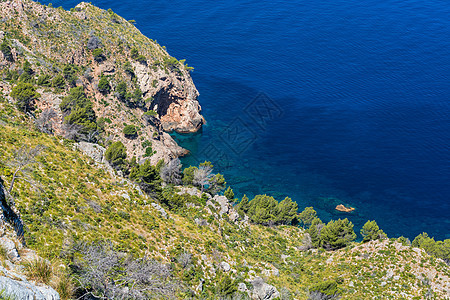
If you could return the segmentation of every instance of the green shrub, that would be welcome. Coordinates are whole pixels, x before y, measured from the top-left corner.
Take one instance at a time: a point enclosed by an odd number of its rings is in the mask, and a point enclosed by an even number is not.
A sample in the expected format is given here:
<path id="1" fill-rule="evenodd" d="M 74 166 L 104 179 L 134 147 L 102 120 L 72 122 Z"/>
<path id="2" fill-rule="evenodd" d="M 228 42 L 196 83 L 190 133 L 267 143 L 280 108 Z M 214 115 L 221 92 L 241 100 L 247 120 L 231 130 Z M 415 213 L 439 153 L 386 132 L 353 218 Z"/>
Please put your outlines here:
<path id="1" fill-rule="evenodd" d="M 105 152 L 105 157 L 108 162 L 114 167 L 117 168 L 115 169 L 121 168 L 125 165 L 126 161 L 125 161 L 127 156 L 125 147 L 121 141 L 118 141 L 113 143 L 109 146 Z"/>
<path id="2" fill-rule="evenodd" d="M 139 55 L 139 51 L 135 48 L 132 48 L 130 54 L 131 58 L 135 60 L 136 60 Z"/>
<path id="3" fill-rule="evenodd" d="M 29 111 L 33 109 L 33 100 L 39 98 L 40 94 L 36 92 L 36 89 L 32 84 L 23 82 L 19 82 L 15 87 L 13 87 L 10 96 L 17 100 L 17 105 L 18 109 L 24 112 L 25 112 Z"/>
<path id="4" fill-rule="evenodd" d="M 103 49 L 99 48 L 97 48 L 93 50 L 92 53 L 95 61 L 99 63 L 104 61 L 105 59 L 106 61 L 106 57 L 103 52 Z"/>
<path id="5" fill-rule="evenodd" d="M 52 81 L 52 86 L 55 88 L 59 89 L 63 89 L 65 86 L 65 81 L 63 76 L 59 74 L 55 76 Z"/>
<path id="6" fill-rule="evenodd" d="M 146 111 L 143 115 L 148 116 L 155 116 L 158 114 L 153 110 L 148 110 L 150 111 Z"/>
<path id="7" fill-rule="evenodd" d="M 334 299 L 338 298 L 339 291 L 337 282 L 333 280 L 328 280 L 314 285 L 309 289 L 310 293 L 310 295 L 309 299 Z"/>
<path id="8" fill-rule="evenodd" d="M 37 81 L 37 85 L 46 87 L 50 87 L 52 84 L 51 80 L 51 76 L 48 74 L 43 74 L 39 76 Z"/>
<path id="9" fill-rule="evenodd" d="M 69 95 L 64 98 L 61 103 L 60 106 L 61 111 L 67 116 L 64 119 L 64 121 L 69 124 L 80 125 L 82 128 L 80 132 L 84 134 L 95 131 L 97 128 L 95 111 L 93 109 L 93 105 L 91 101 L 87 98 L 83 87 L 76 87 L 69 90 Z"/>
<path id="10" fill-rule="evenodd" d="M 76 75 L 76 70 L 77 72 L 76 66 L 69 64 L 68 64 L 64 66 L 63 71 L 63 75 L 65 79 L 66 79 L 70 86 L 75 87 Z"/>
<path id="11" fill-rule="evenodd" d="M 103 94 L 108 94 L 111 90 L 111 86 L 110 86 L 108 78 L 104 76 L 102 76 L 99 81 L 98 86 L 98 90 Z"/>
<path id="12" fill-rule="evenodd" d="M 123 100 L 127 99 L 127 86 L 125 82 L 124 81 L 120 81 L 115 90 L 116 93 L 118 98 L 121 100 Z"/>
<path id="13" fill-rule="evenodd" d="M 127 138 L 135 138 L 137 135 L 137 130 L 135 126 L 133 125 L 128 125 L 124 127 L 123 132 L 124 136 Z"/>
<path id="14" fill-rule="evenodd" d="M 0 45 L 0 50 L 3 54 L 6 60 L 10 61 L 8 62 L 13 62 L 14 60 L 11 50 L 11 49 L 6 40 L 6 38 Z"/>

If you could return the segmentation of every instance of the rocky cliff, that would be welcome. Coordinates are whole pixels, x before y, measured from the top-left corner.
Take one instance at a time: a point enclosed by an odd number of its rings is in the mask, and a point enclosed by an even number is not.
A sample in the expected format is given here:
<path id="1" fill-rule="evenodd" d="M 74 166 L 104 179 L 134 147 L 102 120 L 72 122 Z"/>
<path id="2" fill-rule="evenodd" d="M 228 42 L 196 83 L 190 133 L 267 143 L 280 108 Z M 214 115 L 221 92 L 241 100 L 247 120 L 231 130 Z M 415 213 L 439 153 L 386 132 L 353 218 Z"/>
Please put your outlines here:
<path id="1" fill-rule="evenodd" d="M 106 11 L 84 2 L 69 11 L 25 0 L 15 0 L 0 2 L 0 42 L 5 42 L 11 49 L 11 60 L 4 53 L 0 52 L 0 68 L 4 73 L 21 75 L 24 71 L 24 62 L 31 64 L 31 80 L 39 83 L 39 77 L 48 76 L 49 83 L 38 86 L 39 97 L 35 102 L 35 117 L 39 117 L 39 112 L 49 109 L 55 110 L 56 114 L 52 119 L 52 126 L 55 133 L 61 135 L 67 135 L 67 126 L 64 126 L 64 115 L 60 108 L 61 103 L 71 87 L 82 86 L 93 103 L 93 107 L 98 118 L 102 120 L 103 140 L 121 140 L 126 147 L 129 157 L 136 156 L 138 160 L 149 157 L 154 164 L 161 159 L 167 160 L 186 154 L 186 150 L 180 148 L 166 132 L 175 131 L 185 133 L 194 132 L 200 129 L 204 121 L 198 101 L 198 92 L 189 73 L 191 69 L 183 60 L 179 61 L 169 55 L 166 50 L 154 41 L 142 35 L 136 27 L 110 10 Z M 122 131 L 125 125 L 135 125 L 139 134 L 133 138 L 125 137 Z M 53 80 L 59 75 L 63 76 L 65 81 L 64 86 L 55 87 Z M 3 81 L 1 88 L 8 96 L 12 86 Z M 145 141 L 151 142 L 152 151 L 146 153 L 146 147 L 141 145 Z M 125 90 L 118 91 L 119 84 L 125 84 Z M 106 82 L 107 90 L 98 87 Z M 154 122 L 149 122 L 150 112 Z"/>

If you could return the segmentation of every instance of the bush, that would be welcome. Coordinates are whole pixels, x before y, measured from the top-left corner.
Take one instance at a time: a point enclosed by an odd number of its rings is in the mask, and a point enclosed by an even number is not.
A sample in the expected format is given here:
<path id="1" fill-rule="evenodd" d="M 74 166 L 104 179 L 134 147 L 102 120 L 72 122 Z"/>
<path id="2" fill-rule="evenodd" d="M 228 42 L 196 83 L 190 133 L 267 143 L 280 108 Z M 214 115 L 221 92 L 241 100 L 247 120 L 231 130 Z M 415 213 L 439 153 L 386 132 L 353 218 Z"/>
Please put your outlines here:
<path id="1" fill-rule="evenodd" d="M 118 99 L 122 100 L 122 101 L 127 99 L 127 86 L 125 82 L 123 81 L 121 81 L 117 86 L 115 91 L 118 98 Z"/>
<path id="2" fill-rule="evenodd" d="M 37 81 L 37 85 L 41 86 L 50 87 L 52 84 L 51 80 L 51 76 L 48 74 L 44 74 L 39 76 Z"/>
<path id="3" fill-rule="evenodd" d="M 55 76 L 52 81 L 52 86 L 55 88 L 59 89 L 63 89 L 65 86 L 65 81 L 63 76 L 59 74 Z"/>
<path id="4" fill-rule="evenodd" d="M 137 136 L 137 130 L 135 126 L 133 125 L 128 125 L 124 127 L 123 132 L 124 136 L 127 138 L 136 138 Z"/>
<path id="5" fill-rule="evenodd" d="M 93 50 L 92 53 L 95 61 L 99 63 L 104 61 L 105 59 L 106 61 L 106 57 L 103 52 L 103 49 L 99 48 L 97 48 Z"/>
<path id="6" fill-rule="evenodd" d="M 66 79 L 70 86 L 74 87 L 76 86 L 75 82 L 77 78 L 76 77 L 76 68 L 74 65 L 68 64 L 69 65 L 65 65 L 63 69 L 63 75 L 65 79 Z"/>
<path id="7" fill-rule="evenodd" d="M 98 90 L 103 94 L 108 94 L 110 92 L 111 88 L 109 84 L 109 80 L 104 76 L 102 76 L 98 84 Z"/>
<path id="8" fill-rule="evenodd" d="M 34 108 L 33 105 L 33 100 L 39 98 L 40 94 L 36 92 L 36 89 L 32 84 L 23 82 L 19 82 L 15 87 L 13 87 L 10 96 L 17 100 L 17 105 L 18 109 L 24 112 L 30 111 Z"/>
<path id="9" fill-rule="evenodd" d="M 71 125 L 77 125 L 81 127 L 80 134 L 88 134 L 94 132 L 97 128 L 95 111 L 93 109 L 93 105 L 91 101 L 87 98 L 83 87 L 78 87 L 70 89 L 68 96 L 63 99 L 60 105 L 61 111 L 66 115 L 64 119 L 65 123 Z"/>
<path id="10" fill-rule="evenodd" d="M 52 268 L 50 264 L 43 259 L 37 259 L 33 261 L 25 264 L 25 272 L 27 276 L 28 277 L 36 281 L 42 283 L 47 284 L 49 283 L 52 276 Z"/>
<path id="11" fill-rule="evenodd" d="M 13 62 L 14 60 L 10 47 L 6 41 L 5 39 L 0 45 L 0 50 L 3 54 L 6 60 L 10 62 Z"/>
<path id="12" fill-rule="evenodd" d="M 126 149 L 122 142 L 118 141 L 113 143 L 109 146 L 105 152 L 105 157 L 108 162 L 114 167 L 117 169 L 120 168 L 125 165 L 125 160 L 127 156 Z"/>
<path id="13" fill-rule="evenodd" d="M 139 55 L 139 51 L 135 48 L 134 48 L 132 49 L 131 50 L 130 55 L 132 59 L 136 60 L 137 59 Z"/>
<path id="14" fill-rule="evenodd" d="M 309 289 L 310 291 L 309 300 L 320 300 L 337 299 L 339 295 L 339 291 L 337 282 L 333 280 L 329 280 L 314 285 Z"/>

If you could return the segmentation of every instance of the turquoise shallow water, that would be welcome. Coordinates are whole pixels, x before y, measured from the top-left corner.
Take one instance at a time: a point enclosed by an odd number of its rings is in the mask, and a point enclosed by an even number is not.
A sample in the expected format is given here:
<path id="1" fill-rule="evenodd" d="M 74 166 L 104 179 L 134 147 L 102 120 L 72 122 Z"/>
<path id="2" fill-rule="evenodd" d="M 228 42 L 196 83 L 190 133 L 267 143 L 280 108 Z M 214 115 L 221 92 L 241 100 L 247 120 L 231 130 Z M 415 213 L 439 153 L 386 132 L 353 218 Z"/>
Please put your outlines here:
<path id="1" fill-rule="evenodd" d="M 420 0 L 254 1 L 146 1 L 120 2 L 103 0 L 92 2 L 103 8 L 111 8 L 120 15 L 137 21 L 137 27 L 146 35 L 165 45 L 174 57 L 187 59 L 188 64 L 195 67 L 193 78 L 201 94 L 200 99 L 208 123 L 198 135 L 174 135 L 193 154 L 182 161 L 187 165 L 210 159 L 239 195 L 266 193 L 281 199 L 288 195 L 302 206 L 315 206 L 323 219 L 349 217 L 359 228 L 367 219 L 375 219 L 390 236 L 404 235 L 412 238 L 424 230 L 439 239 L 450 238 L 450 105 L 448 100 L 450 93 L 450 6 L 439 0 Z M 333 208 L 340 203 L 355 206 L 356 212 L 350 215 L 337 212 Z M 76 5 L 76 1 L 53 1 L 54 6 L 62 5 L 67 9 Z"/>

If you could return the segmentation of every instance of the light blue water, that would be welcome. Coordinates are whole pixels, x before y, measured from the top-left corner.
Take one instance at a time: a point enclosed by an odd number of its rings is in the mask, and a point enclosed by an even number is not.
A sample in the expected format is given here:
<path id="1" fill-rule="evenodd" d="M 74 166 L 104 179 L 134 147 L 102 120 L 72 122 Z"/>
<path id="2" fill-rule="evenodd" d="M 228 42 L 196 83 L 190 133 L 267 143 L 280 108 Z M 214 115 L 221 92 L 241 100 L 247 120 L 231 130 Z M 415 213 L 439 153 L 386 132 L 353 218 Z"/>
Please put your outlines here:
<path id="1" fill-rule="evenodd" d="M 279 200 L 288 195 L 301 206 L 314 206 L 323 219 L 349 217 L 359 228 L 367 219 L 374 219 L 391 236 L 405 235 L 411 238 L 424 231 L 440 239 L 450 238 L 450 17 L 450 6 L 442 0 L 414 0 L 254 1 L 144 1 L 123 2 L 103 0 L 92 3 L 105 9 L 109 8 L 128 19 L 135 19 L 138 27 L 144 34 L 166 46 L 172 55 L 195 67 L 193 78 L 201 94 L 200 101 L 208 123 L 199 135 L 175 136 L 193 155 L 183 160 L 186 165 L 207 159 L 212 161 L 239 195 L 271 194 Z M 333 207 L 341 203 L 356 207 L 354 214 L 338 213 Z M 53 1 L 54 6 L 62 5 L 67 9 L 76 5 L 76 1 Z"/>

